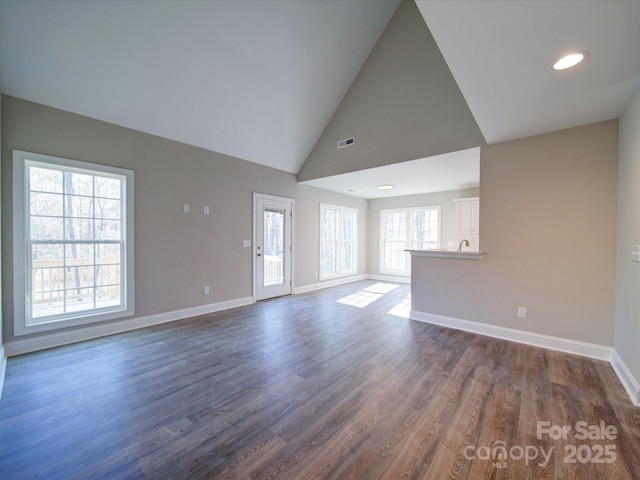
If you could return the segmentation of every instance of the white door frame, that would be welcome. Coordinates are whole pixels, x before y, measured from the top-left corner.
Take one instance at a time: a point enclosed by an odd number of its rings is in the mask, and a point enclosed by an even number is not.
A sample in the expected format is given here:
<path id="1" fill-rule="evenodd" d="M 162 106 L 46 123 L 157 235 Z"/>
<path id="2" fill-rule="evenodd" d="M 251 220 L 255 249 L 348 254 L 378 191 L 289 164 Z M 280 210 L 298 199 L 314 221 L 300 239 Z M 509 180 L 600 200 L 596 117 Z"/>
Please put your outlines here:
<path id="1" fill-rule="evenodd" d="M 260 193 L 258 192 L 253 192 L 253 214 L 252 237 L 252 246 L 251 250 L 252 254 L 252 296 L 254 301 L 258 301 L 258 283 L 260 280 L 257 275 L 257 263 L 258 259 L 257 254 L 257 247 L 261 242 L 259 239 L 263 232 L 258 232 L 258 215 L 262 215 L 262 212 L 258 212 L 258 200 L 274 201 L 288 203 L 291 208 L 290 228 L 291 234 L 291 246 L 289 268 L 290 269 L 289 276 L 291 280 L 290 290 L 290 294 L 293 294 L 295 279 L 294 275 L 295 269 L 295 204 L 294 200 L 290 198 Z"/>

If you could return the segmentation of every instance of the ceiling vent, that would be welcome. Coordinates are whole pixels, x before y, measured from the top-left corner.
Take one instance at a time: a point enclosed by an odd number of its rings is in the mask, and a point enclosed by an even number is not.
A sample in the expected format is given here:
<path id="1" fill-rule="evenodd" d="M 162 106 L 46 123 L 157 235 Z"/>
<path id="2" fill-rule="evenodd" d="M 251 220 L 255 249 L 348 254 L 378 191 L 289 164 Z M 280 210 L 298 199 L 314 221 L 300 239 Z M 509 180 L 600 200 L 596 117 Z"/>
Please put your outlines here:
<path id="1" fill-rule="evenodd" d="M 354 144 L 355 144 L 355 137 L 351 137 L 337 142 L 337 148 L 340 149 L 350 146 Z"/>

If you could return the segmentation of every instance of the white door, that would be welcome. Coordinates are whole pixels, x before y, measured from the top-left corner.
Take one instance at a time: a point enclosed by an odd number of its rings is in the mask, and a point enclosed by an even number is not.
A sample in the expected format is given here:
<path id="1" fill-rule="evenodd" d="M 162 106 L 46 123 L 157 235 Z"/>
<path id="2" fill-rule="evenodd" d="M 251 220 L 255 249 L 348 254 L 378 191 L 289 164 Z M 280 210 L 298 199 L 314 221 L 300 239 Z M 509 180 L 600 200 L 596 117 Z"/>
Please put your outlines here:
<path id="1" fill-rule="evenodd" d="M 293 255 L 292 246 L 293 200 L 285 198 L 254 193 L 254 245 L 253 249 L 254 261 L 254 295 L 257 300 L 292 294 L 292 259 Z"/>

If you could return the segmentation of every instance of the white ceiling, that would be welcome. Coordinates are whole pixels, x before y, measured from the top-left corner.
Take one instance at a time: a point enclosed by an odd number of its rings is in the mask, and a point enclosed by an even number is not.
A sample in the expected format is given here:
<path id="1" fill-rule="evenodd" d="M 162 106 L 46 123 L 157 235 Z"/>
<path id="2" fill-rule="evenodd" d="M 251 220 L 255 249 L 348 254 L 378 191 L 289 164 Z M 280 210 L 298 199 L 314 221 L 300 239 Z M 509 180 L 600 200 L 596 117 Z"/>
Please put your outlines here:
<path id="1" fill-rule="evenodd" d="M 398 5 L 400 0 L 313 0 L 119 1 L 0 0 L 0 88 L 3 93 L 117 124 L 294 173 L 302 166 Z M 488 143 L 492 143 L 618 117 L 640 80 L 640 0 L 493 1 L 416 0 L 418 6 Z M 586 62 L 571 71 L 555 72 L 549 67 L 559 54 L 577 49 L 591 52 Z M 429 178 L 423 169 L 437 160 L 408 163 L 410 177 Z M 366 191 L 372 185 L 359 185 L 351 174 L 351 189 Z"/>
<path id="2" fill-rule="evenodd" d="M 302 182 L 305 184 L 366 199 L 383 198 L 473 188 L 479 187 L 480 147 L 404 162 Z M 379 190 L 377 185 L 393 185 L 393 190 Z"/>
<path id="3" fill-rule="evenodd" d="M 565 0 L 561 1 L 529 0 L 454 1 L 416 0 L 417 4 L 468 104 L 486 140 L 490 144 L 618 117 L 640 81 L 640 0 Z M 590 56 L 581 65 L 570 70 L 559 72 L 552 70 L 551 65 L 562 55 L 577 50 L 587 50 Z"/>

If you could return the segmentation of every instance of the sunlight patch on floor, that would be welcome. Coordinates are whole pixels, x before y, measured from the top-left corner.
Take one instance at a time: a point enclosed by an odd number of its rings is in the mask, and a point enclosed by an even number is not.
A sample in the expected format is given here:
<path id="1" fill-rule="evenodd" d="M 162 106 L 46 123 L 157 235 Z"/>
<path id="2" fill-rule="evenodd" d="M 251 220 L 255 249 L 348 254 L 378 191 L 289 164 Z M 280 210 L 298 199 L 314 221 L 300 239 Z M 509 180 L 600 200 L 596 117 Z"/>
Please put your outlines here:
<path id="1" fill-rule="evenodd" d="M 388 293 L 398 287 L 398 285 L 390 284 L 388 284 L 379 282 L 377 283 L 372 285 L 364 289 L 362 291 L 377 293 L 385 294 Z"/>
<path id="2" fill-rule="evenodd" d="M 357 292 L 338 299 L 337 302 L 359 308 L 363 308 L 369 305 L 394 289 L 397 288 L 397 285 L 382 283 L 379 282 Z"/>
<path id="3" fill-rule="evenodd" d="M 390 309 L 387 313 L 396 316 L 404 318 L 410 318 L 411 302 L 411 295 L 409 294 L 399 303 Z"/>

